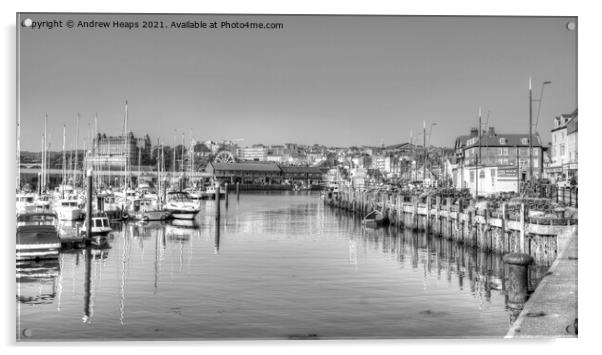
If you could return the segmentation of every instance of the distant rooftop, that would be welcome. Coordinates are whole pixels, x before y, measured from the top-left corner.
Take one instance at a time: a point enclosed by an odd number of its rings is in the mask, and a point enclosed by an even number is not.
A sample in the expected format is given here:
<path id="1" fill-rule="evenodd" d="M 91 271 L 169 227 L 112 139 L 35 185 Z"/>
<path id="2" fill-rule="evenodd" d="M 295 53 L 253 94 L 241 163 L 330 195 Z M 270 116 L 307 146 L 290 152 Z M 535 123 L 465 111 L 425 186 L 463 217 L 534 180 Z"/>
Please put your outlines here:
<path id="1" fill-rule="evenodd" d="M 216 163 L 212 162 L 208 164 L 210 164 L 214 170 L 227 171 L 252 171 L 275 172 L 280 172 L 281 170 L 277 164 L 273 162 L 251 162 L 229 163 Z"/>

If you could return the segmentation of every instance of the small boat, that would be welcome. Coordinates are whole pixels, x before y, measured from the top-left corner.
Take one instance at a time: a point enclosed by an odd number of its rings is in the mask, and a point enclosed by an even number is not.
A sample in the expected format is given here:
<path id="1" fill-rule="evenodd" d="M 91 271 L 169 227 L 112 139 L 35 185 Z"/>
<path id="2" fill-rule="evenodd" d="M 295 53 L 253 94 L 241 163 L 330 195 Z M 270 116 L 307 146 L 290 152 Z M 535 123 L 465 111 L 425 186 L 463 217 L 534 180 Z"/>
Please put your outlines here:
<path id="1" fill-rule="evenodd" d="M 173 218 L 180 219 L 194 219 L 196 215 L 200 210 L 200 204 L 194 201 L 189 197 L 187 193 L 183 192 L 176 191 L 172 191 L 167 193 L 164 209 L 172 214 Z"/>
<path id="2" fill-rule="evenodd" d="M 362 222 L 366 227 L 371 228 L 376 228 L 381 226 L 387 223 L 388 221 L 387 217 L 380 211 L 376 210 L 374 210 L 367 215 L 366 215 L 362 221 Z"/>
<path id="3" fill-rule="evenodd" d="M 210 185 L 205 188 L 205 189 L 202 194 L 202 198 L 205 199 L 215 200 L 216 198 L 216 194 L 217 190 L 215 186 L 214 185 Z M 225 193 L 224 189 L 220 189 L 219 199 L 220 197 L 220 199 L 225 197 Z"/>
<path id="4" fill-rule="evenodd" d="M 195 200 L 199 200 L 204 198 L 204 194 L 202 190 L 194 189 L 187 189 L 185 191 L 191 199 Z"/>
<path id="5" fill-rule="evenodd" d="M 140 196 L 144 196 L 153 192 L 150 186 L 147 182 L 141 182 L 138 186 L 136 190 L 136 191 Z"/>
<path id="6" fill-rule="evenodd" d="M 81 210 L 79 206 L 77 198 L 70 196 L 72 197 L 67 197 L 63 199 L 59 199 L 56 204 L 54 208 L 57 213 L 60 220 L 64 220 L 71 221 L 80 219 L 82 215 Z"/>
<path id="7" fill-rule="evenodd" d="M 105 236 L 112 231 L 107 215 L 104 213 L 93 213 L 91 217 L 91 236 Z M 83 234 L 87 233 L 87 217 L 82 226 L 81 233 Z"/>
<path id="8" fill-rule="evenodd" d="M 35 195 L 31 193 L 17 193 L 16 198 L 16 211 L 17 215 L 22 214 L 32 213 L 36 211 L 35 199 Z"/>
<path id="9" fill-rule="evenodd" d="M 36 196 L 34 203 L 36 210 L 36 212 L 50 212 L 51 210 L 51 196 L 47 194 L 42 194 Z"/>
<path id="10" fill-rule="evenodd" d="M 129 217 L 136 220 L 149 221 L 161 221 L 169 218 L 171 214 L 170 212 L 159 208 L 157 204 L 157 200 L 150 198 L 145 197 L 139 198 L 133 200 L 131 209 L 128 213 Z"/>
<path id="11" fill-rule="evenodd" d="M 17 217 L 16 246 L 16 260 L 36 260 L 58 258 L 61 242 L 57 231 L 58 220 L 57 215 L 53 213 L 27 213 L 21 214 Z"/>

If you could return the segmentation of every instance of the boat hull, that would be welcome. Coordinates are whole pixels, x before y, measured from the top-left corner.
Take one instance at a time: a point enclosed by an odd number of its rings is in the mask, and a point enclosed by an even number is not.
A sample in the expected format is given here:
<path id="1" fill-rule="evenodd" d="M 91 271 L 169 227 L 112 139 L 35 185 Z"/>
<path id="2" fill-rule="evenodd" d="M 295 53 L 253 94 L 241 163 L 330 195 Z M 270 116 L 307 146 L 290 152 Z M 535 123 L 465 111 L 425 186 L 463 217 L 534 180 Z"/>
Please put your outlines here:
<path id="1" fill-rule="evenodd" d="M 58 246 L 47 247 L 41 248 L 30 248 L 32 249 L 25 248 L 21 248 L 17 247 L 16 252 L 16 260 L 20 261 L 23 260 L 33 260 L 50 259 L 54 259 L 59 257 L 59 252 L 60 244 L 59 242 Z"/>
<path id="2" fill-rule="evenodd" d="M 160 221 L 168 219 L 170 217 L 171 213 L 167 211 L 145 211 L 141 212 L 138 212 L 130 215 L 133 219 L 147 221 Z"/>
<path id="3" fill-rule="evenodd" d="M 80 210 L 78 209 L 65 209 L 59 208 L 56 210 L 59 220 L 68 221 L 73 221 L 78 220 L 80 219 L 82 215 Z"/>
<path id="4" fill-rule="evenodd" d="M 191 220 L 195 218 L 198 212 L 199 211 L 194 212 L 182 211 L 172 211 L 171 214 L 173 218 L 178 219 Z"/>

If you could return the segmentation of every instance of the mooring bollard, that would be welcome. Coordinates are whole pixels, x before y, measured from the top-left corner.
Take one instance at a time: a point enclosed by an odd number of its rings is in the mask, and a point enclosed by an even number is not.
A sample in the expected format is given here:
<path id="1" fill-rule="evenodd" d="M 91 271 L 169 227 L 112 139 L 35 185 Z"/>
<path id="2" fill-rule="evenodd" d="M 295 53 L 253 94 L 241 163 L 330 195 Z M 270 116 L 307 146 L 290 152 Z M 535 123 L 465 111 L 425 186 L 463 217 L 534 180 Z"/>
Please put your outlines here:
<path id="1" fill-rule="evenodd" d="M 503 258 L 504 263 L 508 264 L 509 271 L 506 284 L 508 299 L 508 306 L 515 309 L 522 309 L 527 299 L 528 291 L 528 266 L 533 262 L 533 258 L 530 255 L 522 253 L 511 253 L 505 255 Z"/>
<path id="2" fill-rule="evenodd" d="M 86 203 L 86 243 L 90 243 L 91 239 L 92 217 L 92 204 L 93 184 L 92 186 L 93 180 L 92 171 L 90 168 L 87 172 L 87 183 L 88 183 Z"/>
<path id="3" fill-rule="evenodd" d="M 226 181 L 225 186 L 225 205 L 226 209 L 228 208 L 229 198 L 229 185 Z"/>

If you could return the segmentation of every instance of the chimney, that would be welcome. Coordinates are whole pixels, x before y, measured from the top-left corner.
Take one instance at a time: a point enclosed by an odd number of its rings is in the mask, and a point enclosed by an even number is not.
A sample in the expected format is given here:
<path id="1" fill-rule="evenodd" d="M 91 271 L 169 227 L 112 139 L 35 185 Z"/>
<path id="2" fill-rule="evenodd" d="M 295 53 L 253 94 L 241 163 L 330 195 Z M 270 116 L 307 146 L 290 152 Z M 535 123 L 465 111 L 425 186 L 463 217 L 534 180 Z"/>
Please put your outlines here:
<path id="1" fill-rule="evenodd" d="M 489 127 L 488 135 L 493 136 L 495 135 L 495 132 L 494 127 Z"/>
<path id="2" fill-rule="evenodd" d="M 470 137 L 475 137 L 479 135 L 479 130 L 476 128 L 472 128 L 470 132 Z"/>

